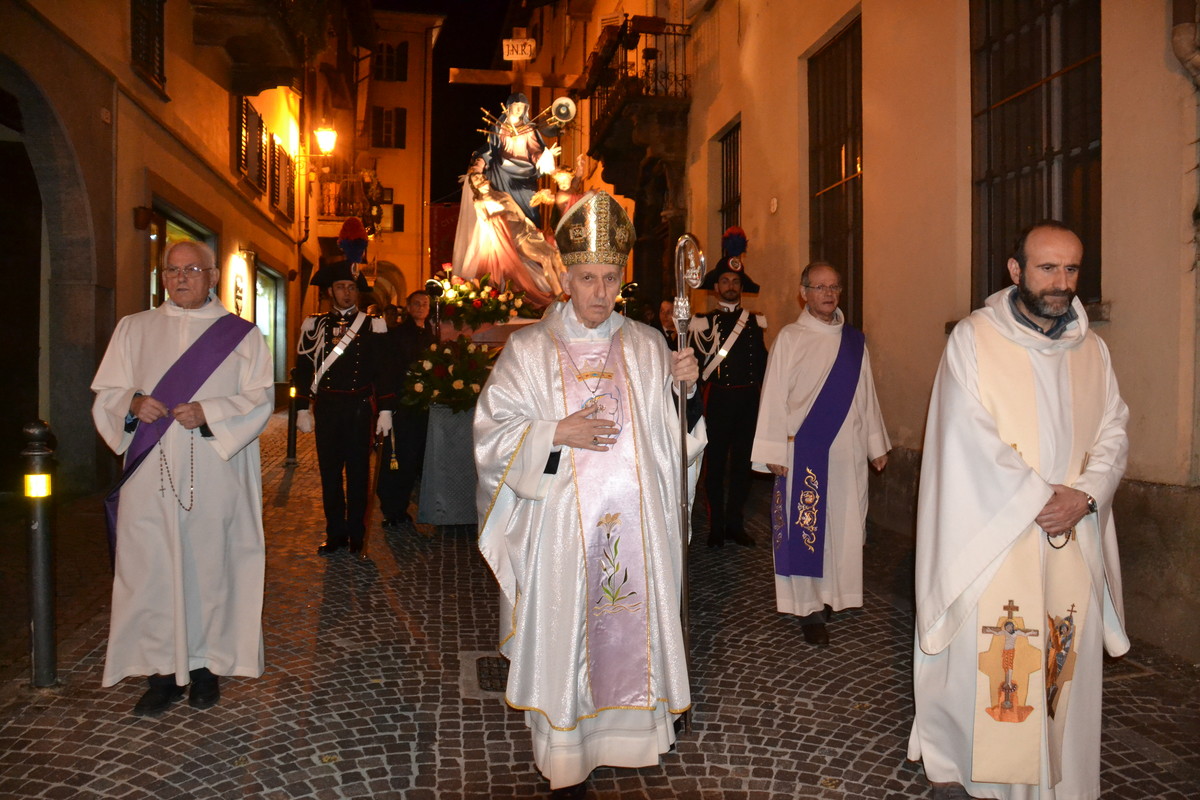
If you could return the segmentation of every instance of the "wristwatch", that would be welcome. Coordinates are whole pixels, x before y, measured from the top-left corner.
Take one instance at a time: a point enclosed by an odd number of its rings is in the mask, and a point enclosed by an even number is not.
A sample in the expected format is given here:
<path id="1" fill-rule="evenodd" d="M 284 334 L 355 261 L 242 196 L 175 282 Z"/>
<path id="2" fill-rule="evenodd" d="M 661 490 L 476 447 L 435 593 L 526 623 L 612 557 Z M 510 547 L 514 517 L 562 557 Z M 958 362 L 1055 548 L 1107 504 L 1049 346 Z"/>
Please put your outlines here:
<path id="1" fill-rule="evenodd" d="M 1096 500 L 1089 494 L 1087 494 L 1087 505 L 1089 514 L 1098 514 L 1098 505 Z"/>

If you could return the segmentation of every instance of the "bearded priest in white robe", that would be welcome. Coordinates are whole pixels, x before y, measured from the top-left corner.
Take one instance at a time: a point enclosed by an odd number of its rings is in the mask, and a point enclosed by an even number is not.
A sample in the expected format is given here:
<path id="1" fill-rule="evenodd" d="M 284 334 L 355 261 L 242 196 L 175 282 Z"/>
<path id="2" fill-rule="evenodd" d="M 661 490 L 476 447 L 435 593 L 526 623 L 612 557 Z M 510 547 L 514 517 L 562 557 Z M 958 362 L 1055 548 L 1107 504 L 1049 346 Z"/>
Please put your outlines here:
<path id="1" fill-rule="evenodd" d="M 890 444 L 878 403 L 868 353 L 863 345 L 859 364 L 848 367 L 840 378 L 848 383 L 840 428 L 820 432 L 833 438 L 828 447 L 827 481 L 820 489 L 825 505 L 820 578 L 783 568 L 791 560 L 782 554 L 782 548 L 802 546 L 802 542 L 788 542 L 784 513 L 790 509 L 794 518 L 798 500 L 792 490 L 794 440 L 825 388 L 843 345 L 844 316 L 838 305 L 841 293 L 840 273 L 826 262 L 813 262 L 802 271 L 801 282 L 805 305 L 797 320 L 781 330 L 769 355 L 752 454 L 753 468 L 777 475 L 775 498 L 779 519 L 773 519 L 773 546 L 776 557 L 775 581 L 778 612 L 800 616 L 806 642 L 819 645 L 829 644 L 826 606 L 835 611 L 863 605 L 862 556 L 867 506 L 867 463 L 879 471 L 885 467 Z"/>
<path id="2" fill-rule="evenodd" d="M 138 716 L 157 716 L 184 696 L 184 687 L 190 684 L 189 705 L 204 709 L 219 701 L 218 675 L 257 677 L 263 672 L 262 608 L 265 558 L 258 437 L 272 413 L 274 394 L 272 358 L 256 326 L 229 314 L 212 292 L 219 277 L 211 249 L 193 242 L 180 242 L 167 249 L 163 276 L 169 299 L 157 308 L 126 317 L 118 323 L 91 387 L 96 394 L 92 412 L 98 432 L 113 451 L 125 457 L 127 476 L 113 500 L 116 513 L 114 579 L 111 618 L 103 685 L 108 687 L 131 675 L 148 675 L 149 688 L 133 709 Z"/>
<path id="3" fill-rule="evenodd" d="M 571 300 L 551 306 L 543 320 L 510 336 L 476 405 L 474 426 L 481 550 L 501 587 L 501 651 L 511 662 L 505 701 L 523 711 L 532 734 L 535 764 L 551 785 L 552 797 L 583 797 L 587 777 L 596 766 L 644 767 L 654 765 L 675 741 L 674 719 L 691 706 L 680 606 L 684 545 L 678 511 L 684 491 L 690 504 L 704 435 L 697 402 L 689 403 L 688 481 L 682 486 L 683 449 L 674 386 L 683 380 L 692 399 L 698 366 L 690 347 L 672 354 L 660 332 L 613 312 L 634 232 L 628 218 L 610 194 L 592 191 L 566 212 L 555 233 L 567 268 L 564 284 Z"/>
<path id="4" fill-rule="evenodd" d="M 1004 798 L 1008 800 L 1090 800 L 1099 797 L 1102 648 L 1115 656 L 1127 652 L 1118 555 L 1111 503 L 1126 465 L 1128 409 L 1120 396 L 1106 345 L 1090 330 L 1085 310 L 1075 295 L 1083 249 L 1078 236 L 1060 223 L 1048 219 L 1025 231 L 1007 268 L 1016 286 L 995 293 L 952 332 L 935 381 L 925 438 L 917 523 L 915 691 L 916 714 L 909 743 L 909 759 L 921 759 L 938 798 Z"/>

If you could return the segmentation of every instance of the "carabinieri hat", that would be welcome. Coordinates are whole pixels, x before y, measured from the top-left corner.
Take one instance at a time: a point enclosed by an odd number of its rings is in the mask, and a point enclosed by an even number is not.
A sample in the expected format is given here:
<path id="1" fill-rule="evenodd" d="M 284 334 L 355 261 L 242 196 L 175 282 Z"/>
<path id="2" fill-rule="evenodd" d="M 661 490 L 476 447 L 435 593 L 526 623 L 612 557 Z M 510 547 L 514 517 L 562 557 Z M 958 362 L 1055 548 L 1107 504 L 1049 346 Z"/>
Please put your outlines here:
<path id="1" fill-rule="evenodd" d="M 713 269 L 706 273 L 702 282 L 698 288 L 708 290 L 714 290 L 721 275 L 728 273 L 732 273 L 740 276 L 743 293 L 754 294 L 760 292 L 760 287 L 745 273 L 741 258 L 747 248 L 747 239 L 745 233 L 740 227 L 732 226 L 725 231 L 722 238 L 722 248 L 724 257 L 719 260 Z"/>
<path id="2" fill-rule="evenodd" d="M 588 192 L 565 212 L 555 231 L 555 239 L 558 245 L 564 265 L 568 267 L 579 264 L 606 264 L 624 267 L 627 262 L 634 238 L 634 229 L 626 213 L 615 199 L 607 192 L 594 190 Z"/>
<path id="3" fill-rule="evenodd" d="M 340 281 L 354 281 L 360 292 L 370 291 L 370 287 L 363 273 L 358 269 L 358 265 L 344 260 L 323 265 L 312 278 L 311 285 L 323 288 L 332 286 L 333 283 Z"/>

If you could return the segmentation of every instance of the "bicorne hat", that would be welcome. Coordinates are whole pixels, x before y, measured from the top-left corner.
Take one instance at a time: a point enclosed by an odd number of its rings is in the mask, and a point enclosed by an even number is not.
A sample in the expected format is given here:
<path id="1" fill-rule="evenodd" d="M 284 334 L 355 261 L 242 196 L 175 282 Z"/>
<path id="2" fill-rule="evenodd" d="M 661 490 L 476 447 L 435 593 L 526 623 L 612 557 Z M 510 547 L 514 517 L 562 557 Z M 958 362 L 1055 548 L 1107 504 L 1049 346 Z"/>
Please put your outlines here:
<path id="1" fill-rule="evenodd" d="M 712 270 L 706 273 L 702 282 L 698 288 L 708 290 L 715 290 L 718 279 L 724 274 L 731 273 L 738 275 L 741 280 L 742 292 L 748 294 L 757 294 L 760 290 L 759 285 L 751 279 L 746 273 L 739 257 L 735 256 L 721 258 Z"/>
<path id="2" fill-rule="evenodd" d="M 359 265 L 343 260 L 337 262 L 324 264 L 317 272 L 311 280 L 311 285 L 323 288 L 330 287 L 334 283 L 340 281 L 354 281 L 361 293 L 369 291 L 370 287 L 365 277 L 359 269 Z"/>
<path id="3" fill-rule="evenodd" d="M 634 229 L 626 213 L 611 195 L 603 191 L 590 191 L 585 194 L 565 212 L 555 231 L 555 239 L 558 245 L 564 265 L 568 267 L 579 264 L 606 264 L 622 267 L 626 265 L 634 238 Z"/>

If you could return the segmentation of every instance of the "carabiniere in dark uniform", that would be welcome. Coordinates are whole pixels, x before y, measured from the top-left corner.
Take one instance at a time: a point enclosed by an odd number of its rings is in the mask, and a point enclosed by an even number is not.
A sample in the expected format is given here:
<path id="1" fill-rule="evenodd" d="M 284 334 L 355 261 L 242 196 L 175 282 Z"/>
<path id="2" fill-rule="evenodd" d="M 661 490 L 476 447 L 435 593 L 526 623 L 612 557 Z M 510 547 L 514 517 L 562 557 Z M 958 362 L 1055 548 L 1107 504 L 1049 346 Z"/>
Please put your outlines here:
<path id="1" fill-rule="evenodd" d="M 762 384 L 765 378 L 767 355 L 764 339 L 765 318 L 754 312 L 746 312 L 746 320 L 736 339 L 703 382 L 704 412 L 707 424 L 708 442 L 705 451 L 705 482 L 710 524 L 708 546 L 720 547 L 727 539 L 751 547 L 755 543 L 744 529 L 744 507 L 749 491 L 751 475 L 751 456 Z M 693 324 L 702 372 L 719 357 L 722 344 L 728 341 L 743 314 L 739 299 L 742 291 L 757 293 L 759 288 L 745 273 L 738 258 L 722 258 L 700 286 L 717 291 L 723 306 L 711 311 L 698 314 Z M 728 299 L 719 292 L 718 281 L 726 273 L 736 274 L 741 282 L 735 296 L 727 287 Z"/>
<path id="2" fill-rule="evenodd" d="M 306 317 L 301 329 L 294 379 L 298 412 L 312 407 L 326 525 L 326 541 L 317 551 L 326 555 L 348 545 L 353 553 L 361 552 L 365 529 L 370 476 L 369 463 L 375 432 L 376 412 L 394 410 L 395 382 L 391 361 L 386 352 L 388 340 L 386 322 L 378 316 L 367 316 L 342 353 L 331 363 L 312 392 L 313 377 L 338 344 L 349 334 L 360 311 L 357 306 Z M 328 281 L 355 280 L 361 290 L 365 282 L 358 274 L 348 279 L 336 274 Z"/>

